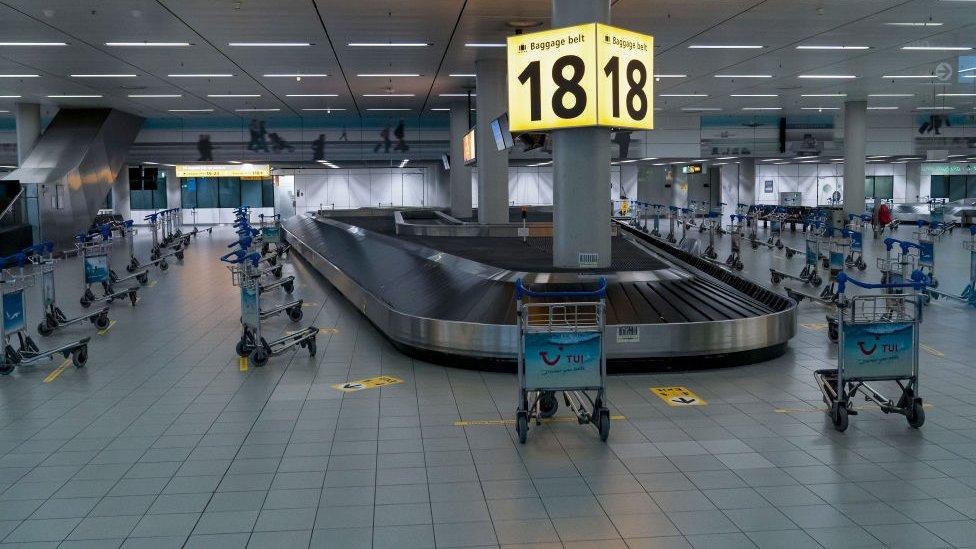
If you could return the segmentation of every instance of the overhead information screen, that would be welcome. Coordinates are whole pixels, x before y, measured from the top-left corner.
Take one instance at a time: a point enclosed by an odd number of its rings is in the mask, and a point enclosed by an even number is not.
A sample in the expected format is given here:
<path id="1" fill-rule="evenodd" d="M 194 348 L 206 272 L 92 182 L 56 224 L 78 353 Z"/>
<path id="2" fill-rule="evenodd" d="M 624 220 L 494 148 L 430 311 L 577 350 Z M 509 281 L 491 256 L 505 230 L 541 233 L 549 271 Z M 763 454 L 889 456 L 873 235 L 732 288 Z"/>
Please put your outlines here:
<path id="1" fill-rule="evenodd" d="M 514 132 L 593 126 L 607 126 L 638 129 L 653 129 L 653 37 L 601 24 L 591 23 L 535 33 L 508 37 L 508 93 L 510 130 Z"/>

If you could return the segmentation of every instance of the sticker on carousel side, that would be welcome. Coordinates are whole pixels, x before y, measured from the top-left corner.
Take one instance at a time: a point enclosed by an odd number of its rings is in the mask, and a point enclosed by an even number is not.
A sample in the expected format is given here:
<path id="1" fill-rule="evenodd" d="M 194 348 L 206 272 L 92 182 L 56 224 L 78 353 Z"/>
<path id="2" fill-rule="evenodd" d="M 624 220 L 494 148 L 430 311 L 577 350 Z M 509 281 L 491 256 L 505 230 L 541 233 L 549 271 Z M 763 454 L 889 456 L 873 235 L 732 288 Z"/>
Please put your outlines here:
<path id="1" fill-rule="evenodd" d="M 650 388 L 651 392 L 660 398 L 667 404 L 672 407 L 693 406 L 703 406 L 707 405 L 706 401 L 690 390 L 684 387 L 678 386 L 672 387 L 654 387 Z"/>
<path id="2" fill-rule="evenodd" d="M 616 335 L 616 339 L 617 343 L 640 343 L 640 325 L 621 325 L 617 326 Z"/>
<path id="3" fill-rule="evenodd" d="M 354 392 L 362 390 L 375 388 L 402 383 L 404 380 L 391 376 L 378 376 L 376 377 L 336 384 L 330 386 L 334 389 L 344 392 Z"/>
<path id="4" fill-rule="evenodd" d="M 828 323 L 802 323 L 801 325 L 802 327 L 813 331 L 817 331 L 822 332 L 828 329 Z"/>

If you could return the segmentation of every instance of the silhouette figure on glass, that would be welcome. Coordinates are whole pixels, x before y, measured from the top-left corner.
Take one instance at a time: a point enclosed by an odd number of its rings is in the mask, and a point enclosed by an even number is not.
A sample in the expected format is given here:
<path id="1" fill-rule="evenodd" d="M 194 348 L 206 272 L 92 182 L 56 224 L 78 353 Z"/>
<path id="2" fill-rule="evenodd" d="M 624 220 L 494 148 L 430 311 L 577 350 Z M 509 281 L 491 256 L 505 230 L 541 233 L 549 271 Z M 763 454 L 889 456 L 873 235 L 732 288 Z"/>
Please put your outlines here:
<path id="1" fill-rule="evenodd" d="M 294 151 L 294 147 L 282 138 L 279 134 L 273 132 L 268 135 L 271 142 L 271 146 L 272 152 L 278 153 L 284 150 L 288 150 L 290 152 Z"/>
<path id="2" fill-rule="evenodd" d="M 252 118 L 250 122 L 249 127 L 250 140 L 248 144 L 248 150 L 257 150 L 259 146 L 260 132 L 260 127 L 259 123 L 257 119 Z"/>
<path id="3" fill-rule="evenodd" d="M 391 148 L 392 142 L 390 138 L 390 127 L 388 123 L 380 132 L 380 140 L 374 147 L 374 153 L 378 153 L 380 148 L 383 147 L 385 153 L 389 153 Z"/>
<path id="4" fill-rule="evenodd" d="M 260 121 L 258 129 L 258 140 L 256 145 L 255 150 L 260 150 L 265 152 L 269 152 L 268 144 L 267 139 L 267 131 L 266 126 L 264 121 Z"/>
<path id="5" fill-rule="evenodd" d="M 338 140 L 343 141 L 348 141 L 347 131 L 346 126 L 343 126 L 341 135 L 340 136 Z"/>
<path id="6" fill-rule="evenodd" d="M 629 152 L 629 148 L 631 141 L 631 132 L 627 131 L 617 130 L 614 135 L 612 141 L 619 145 L 619 159 L 624 160 L 628 158 Z"/>
<path id="7" fill-rule="evenodd" d="M 213 159 L 212 153 L 214 148 L 210 140 L 210 134 L 200 134 L 197 144 L 197 148 L 199 155 L 198 161 L 212 161 Z"/>
<path id="8" fill-rule="evenodd" d="M 324 153 L 326 141 L 325 134 L 319 134 L 318 138 L 313 141 L 311 145 L 313 152 L 313 161 L 317 161 L 326 159 Z"/>
<path id="9" fill-rule="evenodd" d="M 931 115 L 928 120 L 921 125 L 918 131 L 921 134 L 933 132 L 936 135 L 940 135 L 940 128 L 944 125 L 948 127 L 951 127 L 948 116 L 938 115 Z"/>
<path id="10" fill-rule="evenodd" d="M 405 125 L 403 120 L 400 120 L 394 131 L 394 135 L 397 141 L 397 144 L 395 148 L 396 151 L 408 151 L 410 147 L 406 144 L 405 137 Z"/>

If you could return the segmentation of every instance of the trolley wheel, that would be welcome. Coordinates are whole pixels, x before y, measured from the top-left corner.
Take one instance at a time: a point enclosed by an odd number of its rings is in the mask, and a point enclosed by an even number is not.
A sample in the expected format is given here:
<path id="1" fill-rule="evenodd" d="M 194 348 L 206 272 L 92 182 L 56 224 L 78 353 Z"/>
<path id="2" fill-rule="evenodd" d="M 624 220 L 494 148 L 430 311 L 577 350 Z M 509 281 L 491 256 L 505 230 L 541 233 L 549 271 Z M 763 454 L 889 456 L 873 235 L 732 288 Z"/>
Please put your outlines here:
<path id="1" fill-rule="evenodd" d="M 164 271 L 168 269 L 168 264 L 165 260 L 161 260 L 158 264 L 160 269 Z"/>
<path id="2" fill-rule="evenodd" d="M 601 441 L 606 442 L 609 435 L 611 422 L 610 417 L 609 410 L 605 408 L 599 409 L 598 418 L 598 428 Z"/>
<path id="3" fill-rule="evenodd" d="M 133 273 L 135 269 L 135 267 L 131 264 L 127 265 L 126 266 L 126 271 L 129 273 Z"/>
<path id="4" fill-rule="evenodd" d="M 539 413 L 541 418 L 549 418 L 555 415 L 555 414 L 558 409 L 558 400 L 555 395 L 555 392 L 551 391 L 546 391 L 540 396 L 539 405 Z"/>
<path id="5" fill-rule="evenodd" d="M 38 332 L 41 336 L 47 336 L 53 333 L 54 329 L 48 324 L 47 320 L 46 320 L 39 323 L 37 328 Z"/>
<path id="6" fill-rule="evenodd" d="M 771 280 L 774 285 L 778 285 L 780 283 L 781 279 L 780 277 L 774 274 L 774 275 L 771 276 Z"/>
<path id="7" fill-rule="evenodd" d="M 282 286 L 285 291 L 285 292 L 290 294 L 293 292 L 294 288 L 294 283 L 293 281 L 289 281 L 285 283 Z"/>
<path id="8" fill-rule="evenodd" d="M 296 306 L 286 310 L 287 314 L 289 318 L 292 322 L 298 322 L 302 319 L 303 315 L 303 310 L 302 312 L 301 306 Z"/>
<path id="9" fill-rule="evenodd" d="M 184 258 L 184 252 L 185 251 L 181 250 L 177 252 L 175 252 L 175 256 L 177 259 L 178 260 L 182 261 Z"/>
<path id="10" fill-rule="evenodd" d="M 79 301 L 80 305 L 84 308 L 88 308 L 91 304 L 91 303 L 90 299 L 89 301 L 86 296 L 83 296 Z"/>
<path id="11" fill-rule="evenodd" d="M 112 283 L 113 283 L 117 282 L 119 278 L 117 274 L 113 269 L 109 269 L 109 277 Z"/>
<path id="12" fill-rule="evenodd" d="M 132 306 L 136 306 L 138 299 L 137 293 L 134 289 L 128 293 L 128 297 L 130 301 Z"/>
<path id="13" fill-rule="evenodd" d="M 936 276 L 931 276 L 929 287 L 930 286 L 933 288 L 938 288 L 939 286 L 939 282 L 937 278 L 934 277 Z"/>
<path id="14" fill-rule="evenodd" d="M 71 352 L 71 356 L 72 364 L 77 368 L 81 368 L 85 366 L 87 362 L 88 358 L 88 350 L 87 346 L 83 346 L 77 349 L 76 349 Z"/>
<path id="15" fill-rule="evenodd" d="M 741 261 L 737 261 L 734 266 L 734 268 L 738 271 L 742 271 L 744 267 L 744 265 Z"/>
<path id="16" fill-rule="evenodd" d="M 277 265 L 278 262 L 276 256 L 271 256 L 266 258 L 267 261 L 269 265 L 273 267 Z"/>
<path id="17" fill-rule="evenodd" d="M 281 264 L 274 269 L 272 271 L 273 276 L 276 278 L 280 278 L 282 277 L 283 267 Z"/>
<path id="18" fill-rule="evenodd" d="M 0 363 L 0 374 L 5 376 L 10 374 L 15 370 L 15 365 L 11 363 Z"/>
<path id="19" fill-rule="evenodd" d="M 923 426 L 925 421 L 925 415 L 921 400 L 919 399 L 915 399 L 906 415 L 906 419 L 911 427 L 917 429 Z"/>
<path id="20" fill-rule="evenodd" d="M 759 245 L 758 242 L 754 241 L 752 241 L 751 244 L 752 249 L 757 250 Z"/>
<path id="21" fill-rule="evenodd" d="M 94 320 L 94 324 L 97 329 L 102 330 L 106 329 L 110 324 L 110 320 L 107 314 L 101 314 L 96 316 Z"/>
<path id="22" fill-rule="evenodd" d="M 845 432 L 849 425 L 849 417 L 847 408 L 839 403 L 835 403 L 832 407 L 831 415 L 831 419 L 835 429 L 839 432 Z"/>
<path id="23" fill-rule="evenodd" d="M 270 358 L 268 354 L 264 348 L 260 344 L 254 349 L 252 350 L 249 356 L 249 360 L 251 364 L 258 368 L 265 366 Z"/>
<path id="24" fill-rule="evenodd" d="M 810 280 L 813 285 L 818 287 L 822 284 L 823 280 L 822 279 L 819 275 L 815 274 Z"/>
<path id="25" fill-rule="evenodd" d="M 249 353 L 249 350 L 244 340 L 242 339 L 237 342 L 235 349 L 236 353 L 239 357 L 247 357 Z"/>
<path id="26" fill-rule="evenodd" d="M 148 283 L 149 278 L 148 277 L 148 273 L 144 273 L 138 276 L 137 275 L 137 280 L 140 284 L 144 285 Z"/>
<path id="27" fill-rule="evenodd" d="M 867 266 L 866 262 L 862 258 L 858 260 L 857 264 L 857 268 L 861 271 L 862 271 L 866 270 Z"/>
<path id="28" fill-rule="evenodd" d="M 829 269 L 830 267 L 830 263 L 828 258 L 823 258 L 822 260 L 822 264 L 824 269 Z"/>
<path id="29" fill-rule="evenodd" d="M 734 259 L 732 255 L 731 255 L 726 258 L 725 263 L 728 265 L 733 266 L 735 263 Z"/>
<path id="30" fill-rule="evenodd" d="M 836 322 L 828 322 L 828 336 L 831 342 L 836 343 L 839 338 L 839 331 Z"/>
<path id="31" fill-rule="evenodd" d="M 306 341 L 306 346 L 310 357 L 314 357 L 316 355 L 317 347 L 316 338 L 313 337 Z"/>
<path id="32" fill-rule="evenodd" d="M 516 420 L 516 429 L 520 443 L 524 444 L 526 440 L 529 427 L 528 426 L 528 421 L 527 412 L 518 410 Z M 14 368 L 11 365 L 11 370 Z"/>
<path id="33" fill-rule="evenodd" d="M 792 258 L 795 254 L 795 251 L 791 249 L 787 248 L 785 252 L 785 254 L 788 259 Z"/>
<path id="34" fill-rule="evenodd" d="M 153 250 L 150 255 L 150 259 L 153 261 L 159 260 L 160 254 L 157 250 Z"/>

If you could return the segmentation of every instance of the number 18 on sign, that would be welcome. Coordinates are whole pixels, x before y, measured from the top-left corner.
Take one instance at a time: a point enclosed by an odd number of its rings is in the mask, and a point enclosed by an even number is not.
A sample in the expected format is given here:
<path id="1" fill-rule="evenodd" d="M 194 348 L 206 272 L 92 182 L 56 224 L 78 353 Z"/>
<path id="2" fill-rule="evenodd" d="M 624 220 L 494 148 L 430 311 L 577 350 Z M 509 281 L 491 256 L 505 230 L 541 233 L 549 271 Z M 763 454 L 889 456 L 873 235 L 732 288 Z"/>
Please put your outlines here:
<path id="1" fill-rule="evenodd" d="M 590 126 L 603 126 L 653 130 L 653 37 L 597 23 L 591 23 L 508 38 L 508 94 L 510 127 L 512 131 L 527 131 Z"/>

